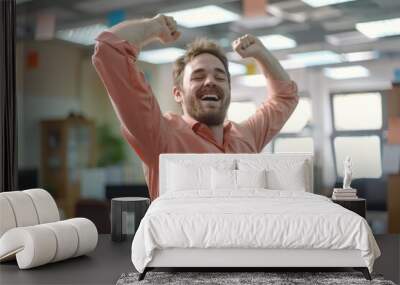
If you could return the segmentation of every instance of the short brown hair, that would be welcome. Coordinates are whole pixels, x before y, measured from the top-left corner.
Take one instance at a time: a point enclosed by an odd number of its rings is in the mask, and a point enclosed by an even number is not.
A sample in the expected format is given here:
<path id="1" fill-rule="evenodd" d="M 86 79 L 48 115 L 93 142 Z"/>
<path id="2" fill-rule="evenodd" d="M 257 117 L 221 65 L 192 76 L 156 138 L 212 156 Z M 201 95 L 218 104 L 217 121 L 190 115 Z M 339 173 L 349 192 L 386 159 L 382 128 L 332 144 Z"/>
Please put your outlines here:
<path id="1" fill-rule="evenodd" d="M 230 75 L 228 65 L 228 61 L 222 48 L 215 42 L 206 38 L 199 38 L 187 45 L 187 49 L 184 55 L 178 58 L 175 62 L 173 68 L 173 82 L 175 86 L 181 86 L 182 83 L 183 71 L 187 63 L 188 63 L 192 60 L 197 56 L 204 53 L 208 53 L 215 56 L 221 61 L 224 66 L 230 84 Z"/>

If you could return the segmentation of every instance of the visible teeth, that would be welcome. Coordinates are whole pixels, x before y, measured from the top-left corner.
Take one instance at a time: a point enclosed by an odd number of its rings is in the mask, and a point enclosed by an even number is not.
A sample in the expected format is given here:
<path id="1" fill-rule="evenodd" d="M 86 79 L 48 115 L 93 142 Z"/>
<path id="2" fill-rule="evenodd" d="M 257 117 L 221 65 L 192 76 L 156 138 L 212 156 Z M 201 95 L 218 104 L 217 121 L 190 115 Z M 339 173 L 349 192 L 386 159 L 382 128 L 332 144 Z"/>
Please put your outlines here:
<path id="1" fill-rule="evenodd" d="M 214 100 L 218 100 L 219 99 L 218 96 L 214 95 L 206 95 L 204 96 L 200 99 L 205 100 L 211 99 Z"/>

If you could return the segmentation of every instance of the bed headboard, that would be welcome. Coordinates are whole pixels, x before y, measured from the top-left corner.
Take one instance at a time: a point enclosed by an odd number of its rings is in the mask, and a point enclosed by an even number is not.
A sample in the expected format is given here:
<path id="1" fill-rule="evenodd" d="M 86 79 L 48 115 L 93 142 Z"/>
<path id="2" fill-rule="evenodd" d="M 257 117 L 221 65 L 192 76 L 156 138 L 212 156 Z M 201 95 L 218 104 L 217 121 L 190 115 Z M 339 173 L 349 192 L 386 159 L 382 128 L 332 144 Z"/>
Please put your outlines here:
<path id="1" fill-rule="evenodd" d="M 190 161 L 191 164 L 204 166 L 208 164 L 223 160 L 223 161 L 232 160 L 236 167 L 234 168 L 238 169 L 238 165 L 243 164 L 250 164 L 254 161 L 256 163 L 262 161 L 271 165 L 284 163 L 289 165 L 295 163 L 300 163 L 304 162 L 306 185 L 307 185 L 305 191 L 313 193 L 313 155 L 310 153 L 289 153 L 269 154 L 265 153 L 251 154 L 223 154 L 207 153 L 203 154 L 183 153 L 167 153 L 163 154 L 160 154 L 159 161 L 159 193 L 160 195 L 166 192 L 167 178 L 167 172 L 169 163 L 180 163 Z"/>

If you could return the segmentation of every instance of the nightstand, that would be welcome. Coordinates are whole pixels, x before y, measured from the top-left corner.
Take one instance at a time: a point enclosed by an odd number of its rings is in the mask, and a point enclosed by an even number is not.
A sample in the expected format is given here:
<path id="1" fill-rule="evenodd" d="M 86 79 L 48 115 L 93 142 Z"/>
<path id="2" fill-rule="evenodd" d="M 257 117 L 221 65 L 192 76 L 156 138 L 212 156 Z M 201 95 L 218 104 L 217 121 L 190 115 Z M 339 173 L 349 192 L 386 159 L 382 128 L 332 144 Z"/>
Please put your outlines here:
<path id="1" fill-rule="evenodd" d="M 344 200 L 332 199 L 333 202 L 338 204 L 345 208 L 354 212 L 358 214 L 364 218 L 366 218 L 366 200 L 362 198 L 358 198 L 356 199 L 348 200 Z"/>
<path id="2" fill-rule="evenodd" d="M 111 233 L 112 241 L 120 242 L 128 238 L 132 240 L 135 233 L 150 204 L 150 199 L 143 197 L 120 197 L 116 198 L 112 198 L 111 203 Z"/>

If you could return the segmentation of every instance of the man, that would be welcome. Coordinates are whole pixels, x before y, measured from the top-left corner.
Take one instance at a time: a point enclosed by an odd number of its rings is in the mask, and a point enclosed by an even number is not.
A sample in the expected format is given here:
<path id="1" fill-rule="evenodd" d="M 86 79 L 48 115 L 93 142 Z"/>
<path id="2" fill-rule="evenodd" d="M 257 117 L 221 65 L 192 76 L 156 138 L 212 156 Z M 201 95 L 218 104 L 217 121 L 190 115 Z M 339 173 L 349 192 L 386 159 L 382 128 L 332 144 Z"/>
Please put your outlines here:
<path id="1" fill-rule="evenodd" d="M 122 134 L 134 149 L 144 163 L 143 166 L 151 200 L 159 196 L 158 174 L 159 154 L 164 153 L 259 153 L 272 138 L 280 130 L 298 104 L 297 87 L 277 61 L 255 36 L 246 35 L 235 40 L 232 45 L 234 50 L 244 58 L 252 57 L 257 61 L 268 81 L 268 98 L 249 119 L 239 124 L 224 119 L 230 103 L 230 78 L 227 60 L 222 50 L 214 43 L 203 39 L 192 43 L 184 56 L 176 61 L 173 74 L 174 78 L 173 94 L 175 101 L 181 104 L 183 111 L 182 116 L 169 112 L 163 115 L 149 85 L 145 81 L 143 74 L 136 65 L 139 51 L 148 43 L 157 40 L 165 44 L 175 42 L 181 35 L 173 18 L 162 15 L 150 19 L 126 21 L 115 26 L 98 36 L 93 59 L 93 63 L 106 88 L 121 124 Z"/>

